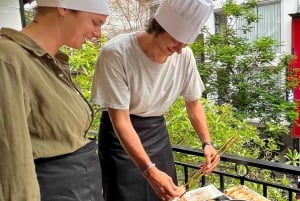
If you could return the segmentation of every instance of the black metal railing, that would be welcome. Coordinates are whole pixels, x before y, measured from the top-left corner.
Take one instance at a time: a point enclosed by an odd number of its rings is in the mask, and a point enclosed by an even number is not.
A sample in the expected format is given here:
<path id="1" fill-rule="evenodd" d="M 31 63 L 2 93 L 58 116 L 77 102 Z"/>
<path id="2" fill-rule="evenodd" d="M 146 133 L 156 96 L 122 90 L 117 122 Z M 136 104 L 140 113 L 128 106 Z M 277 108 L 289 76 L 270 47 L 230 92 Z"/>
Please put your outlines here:
<path id="1" fill-rule="evenodd" d="M 299 201 L 300 199 L 300 188 L 299 190 L 300 182 L 300 167 L 296 166 L 289 165 L 281 163 L 264 161 L 264 160 L 253 159 L 225 154 L 221 156 L 220 169 L 219 167 L 211 174 L 217 175 L 219 179 L 218 178 L 219 188 L 222 192 L 225 189 L 227 178 L 231 178 L 239 180 L 239 183 L 243 185 L 247 182 L 250 182 L 262 185 L 262 195 L 268 198 L 268 188 L 275 188 L 282 192 L 286 194 L 286 200 L 291 201 L 295 200 L 296 195 Z M 178 154 L 178 153 L 190 156 L 204 157 L 203 150 L 173 145 L 173 151 L 174 155 Z M 177 167 L 183 167 L 183 178 L 185 184 L 192 175 L 192 170 L 198 169 L 197 165 L 188 163 L 185 161 L 177 161 L 176 159 L 175 163 Z M 267 171 L 271 171 L 274 182 L 265 181 L 261 179 L 253 179 L 253 177 L 248 177 L 251 173 L 252 168 L 257 168 L 260 172 Z M 246 171 L 241 174 L 236 171 L 234 175 L 233 172 L 235 171 L 228 172 L 222 169 L 221 163 L 230 163 L 236 170 L 238 166 L 243 166 Z M 292 185 L 283 185 L 275 178 L 282 175 L 286 175 L 289 179 L 294 181 Z M 199 186 L 204 186 L 208 184 L 206 180 L 206 176 L 202 176 L 199 181 Z M 90 134 L 96 137 L 98 133 L 95 131 L 89 131 L 89 135 Z"/>
<path id="2" fill-rule="evenodd" d="M 212 174 L 218 176 L 219 180 L 219 186 L 221 191 L 223 191 L 226 185 L 226 181 L 228 178 L 238 180 L 241 185 L 243 185 L 247 182 L 254 183 L 258 184 L 262 186 L 262 192 L 263 196 L 268 197 L 268 189 L 273 188 L 278 189 L 278 191 L 282 193 L 287 200 L 291 201 L 296 199 L 296 196 L 299 200 L 300 198 L 299 180 L 300 176 L 300 167 L 274 162 L 270 162 L 262 160 L 258 160 L 224 154 L 221 157 L 220 168 L 218 167 Z M 193 164 L 186 163 L 185 161 L 175 161 L 176 167 L 183 167 L 184 182 L 187 182 L 190 177 L 191 177 L 192 171 L 198 168 L 198 166 Z M 202 150 L 190 148 L 179 146 L 174 145 L 173 150 L 174 154 L 178 153 L 185 154 L 188 156 L 197 156 L 204 157 Z M 255 169 L 261 172 L 268 171 L 271 173 L 273 182 L 268 181 L 258 178 L 254 178 L 250 176 L 253 169 Z M 283 175 L 287 176 L 293 184 L 284 185 L 279 182 L 278 178 L 282 177 Z M 226 169 L 222 169 L 222 163 L 231 164 L 235 171 L 226 172 Z M 207 185 L 206 178 L 208 176 L 202 176 L 199 180 L 199 185 L 202 186 Z M 237 172 L 238 166 L 242 166 L 244 170 L 242 174 Z"/>

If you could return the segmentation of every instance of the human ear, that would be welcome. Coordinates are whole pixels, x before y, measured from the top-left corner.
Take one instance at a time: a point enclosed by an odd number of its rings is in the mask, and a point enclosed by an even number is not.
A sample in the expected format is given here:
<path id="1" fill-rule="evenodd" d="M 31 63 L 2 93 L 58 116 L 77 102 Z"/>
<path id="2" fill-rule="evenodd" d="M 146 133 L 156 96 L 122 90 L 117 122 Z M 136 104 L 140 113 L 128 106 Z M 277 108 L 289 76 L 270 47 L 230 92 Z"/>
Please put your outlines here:
<path id="1" fill-rule="evenodd" d="M 65 8 L 58 7 L 57 10 L 58 8 L 58 13 L 63 17 L 66 15 L 67 11 L 67 9 Z"/>

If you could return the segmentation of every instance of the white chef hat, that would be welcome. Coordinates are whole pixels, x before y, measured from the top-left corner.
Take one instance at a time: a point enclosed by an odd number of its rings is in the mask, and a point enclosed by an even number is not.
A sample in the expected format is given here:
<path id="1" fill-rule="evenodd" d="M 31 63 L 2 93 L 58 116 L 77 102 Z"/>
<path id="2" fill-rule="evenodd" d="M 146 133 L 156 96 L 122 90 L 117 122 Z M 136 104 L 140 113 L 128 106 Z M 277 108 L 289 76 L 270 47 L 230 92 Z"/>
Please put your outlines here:
<path id="1" fill-rule="evenodd" d="M 58 7 L 70 9 L 74 10 L 83 11 L 100 14 L 109 15 L 109 7 L 108 0 L 37 0 L 37 6 L 48 7 Z"/>
<path id="2" fill-rule="evenodd" d="M 154 16 L 157 21 L 164 29 L 167 32 L 174 38 L 178 41 L 186 44 L 192 44 L 199 34 L 200 30 L 207 20 L 213 10 L 213 2 L 210 0 L 162 0 L 160 5 Z"/>

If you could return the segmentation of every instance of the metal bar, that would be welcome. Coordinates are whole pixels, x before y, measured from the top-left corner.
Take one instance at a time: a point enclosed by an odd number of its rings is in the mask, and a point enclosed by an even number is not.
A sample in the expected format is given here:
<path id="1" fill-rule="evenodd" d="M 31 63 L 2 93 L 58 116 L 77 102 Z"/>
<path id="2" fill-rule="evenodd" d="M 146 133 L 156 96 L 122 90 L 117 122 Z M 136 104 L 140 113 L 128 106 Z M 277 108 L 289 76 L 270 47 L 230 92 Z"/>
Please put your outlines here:
<path id="1" fill-rule="evenodd" d="M 23 0 L 19 0 L 19 4 L 20 8 L 19 11 L 20 9 L 21 22 L 23 29 L 26 25 L 25 13 Z"/>
<path id="2" fill-rule="evenodd" d="M 251 159 L 247 158 L 234 156 L 226 154 L 221 155 L 221 162 L 227 162 L 224 164 L 231 164 L 229 163 L 235 164 L 232 169 L 234 173 L 234 167 L 238 164 L 242 164 L 247 167 L 251 167 L 251 169 L 256 168 L 263 170 L 269 170 L 275 173 L 279 173 L 280 176 L 284 174 L 293 177 L 297 178 L 298 175 L 300 179 L 300 168 L 297 166 L 288 165 L 281 163 L 271 162 L 260 160 Z M 262 195 L 268 198 L 268 189 L 271 187 L 277 189 L 281 191 L 287 191 L 286 198 L 287 200 L 292 201 L 295 197 L 294 195 L 296 194 L 296 199 L 300 199 L 297 196 L 300 195 L 300 190 L 296 187 L 284 186 L 280 184 L 276 183 L 272 183 L 257 179 L 249 178 L 247 174 L 243 175 L 233 174 L 217 168 L 212 174 L 219 175 L 220 181 L 220 190 L 223 191 L 225 187 L 225 177 L 233 178 L 239 180 L 241 184 L 244 184 L 250 182 L 262 185 L 263 189 Z M 188 148 L 176 146 L 173 146 L 173 151 L 188 155 L 199 156 L 204 157 L 202 150 L 198 149 Z M 175 164 L 181 166 L 186 167 L 184 171 L 188 171 L 192 169 L 199 169 L 198 165 L 184 163 L 184 162 L 175 161 Z M 205 186 L 206 182 L 205 178 L 201 177 L 201 181 L 199 185 L 201 186 Z M 278 174 L 274 174 L 274 181 L 275 179 Z"/>
<path id="3" fill-rule="evenodd" d="M 224 177 L 221 173 L 220 178 L 220 189 L 222 192 L 225 188 L 224 184 L 225 182 Z"/>
<path id="4" fill-rule="evenodd" d="M 300 168 L 296 166 L 289 165 L 282 163 L 273 162 L 255 159 L 252 159 L 243 157 L 235 156 L 227 154 L 223 154 L 220 158 L 221 158 L 221 161 L 242 164 L 247 165 L 252 167 L 256 167 L 280 172 L 285 173 L 286 173 L 288 169 L 288 173 L 293 175 L 300 176 Z M 173 151 L 175 152 L 179 152 L 185 154 L 199 156 L 204 156 L 203 151 L 200 149 L 191 148 L 174 145 L 173 146 Z"/>
<path id="5" fill-rule="evenodd" d="M 267 185 L 265 184 L 263 184 L 263 196 L 267 197 Z"/>

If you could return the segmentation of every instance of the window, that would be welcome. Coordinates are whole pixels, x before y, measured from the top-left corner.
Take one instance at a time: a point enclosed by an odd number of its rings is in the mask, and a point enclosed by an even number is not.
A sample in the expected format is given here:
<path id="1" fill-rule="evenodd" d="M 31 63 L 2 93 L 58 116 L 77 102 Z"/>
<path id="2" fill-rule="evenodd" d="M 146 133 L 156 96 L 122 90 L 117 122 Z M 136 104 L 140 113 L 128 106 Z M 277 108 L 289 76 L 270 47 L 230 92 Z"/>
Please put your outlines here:
<path id="1" fill-rule="evenodd" d="M 221 13 L 214 13 L 215 21 L 215 33 L 217 34 L 221 33 L 223 28 L 226 24 L 227 18 L 226 20 L 226 16 L 225 16 Z"/>
<path id="2" fill-rule="evenodd" d="M 274 38 L 277 42 L 281 43 L 281 14 L 280 10 L 281 8 L 280 1 L 278 2 L 274 2 L 267 4 L 257 5 L 259 6 L 255 9 L 257 13 L 260 18 L 257 23 L 253 25 L 253 27 L 252 31 L 245 34 L 242 32 L 240 28 L 244 23 L 242 20 L 237 20 L 236 27 L 237 25 L 237 32 L 238 36 L 247 38 L 251 41 L 264 36 L 268 36 Z M 280 48 L 277 50 L 280 51 Z"/>

